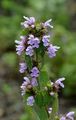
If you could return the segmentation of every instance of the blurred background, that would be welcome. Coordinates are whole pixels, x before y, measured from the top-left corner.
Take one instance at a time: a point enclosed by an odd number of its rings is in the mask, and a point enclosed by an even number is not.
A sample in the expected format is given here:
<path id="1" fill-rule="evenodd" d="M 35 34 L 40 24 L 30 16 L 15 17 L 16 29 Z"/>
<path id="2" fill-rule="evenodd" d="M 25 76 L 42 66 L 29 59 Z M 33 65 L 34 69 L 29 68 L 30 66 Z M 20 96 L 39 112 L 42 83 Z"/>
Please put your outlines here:
<path id="1" fill-rule="evenodd" d="M 66 78 L 65 83 L 65 89 L 62 90 L 60 94 L 60 110 L 63 113 L 70 112 L 68 111 L 72 110 L 76 111 L 76 0 L 0 0 L 0 120 L 36 120 L 33 115 L 31 111 L 26 108 L 24 110 L 25 105 L 20 94 L 20 86 L 22 82 L 22 76 L 19 74 L 18 69 L 19 58 L 16 54 L 14 41 L 19 38 L 19 36 L 21 29 L 20 22 L 23 21 L 23 16 L 32 16 L 36 17 L 36 19 L 40 21 L 40 20 L 45 21 L 51 18 L 52 18 L 52 23 L 54 27 L 53 31 L 52 29 L 52 34 L 51 39 L 53 43 L 61 47 L 61 48 L 57 54 L 57 57 L 51 60 L 50 62 L 50 66 L 51 78 L 53 79 L 58 78 L 63 76 Z M 31 119 L 30 117 L 27 113 L 27 111 L 28 111 L 31 116 Z"/>

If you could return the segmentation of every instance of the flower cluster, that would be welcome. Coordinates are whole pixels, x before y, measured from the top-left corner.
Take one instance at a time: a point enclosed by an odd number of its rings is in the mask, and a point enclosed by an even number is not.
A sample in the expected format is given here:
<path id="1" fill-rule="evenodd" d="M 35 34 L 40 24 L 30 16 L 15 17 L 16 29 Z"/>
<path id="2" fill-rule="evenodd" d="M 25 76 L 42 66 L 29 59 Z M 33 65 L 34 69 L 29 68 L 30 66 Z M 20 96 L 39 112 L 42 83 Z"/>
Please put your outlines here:
<path id="1" fill-rule="evenodd" d="M 37 67 L 33 67 L 31 71 L 30 72 L 29 77 L 24 77 L 24 80 L 21 86 L 21 92 L 22 90 L 21 94 L 22 96 L 26 94 L 26 91 L 28 93 L 29 92 L 30 93 L 35 91 L 33 91 L 33 87 L 39 86 L 38 85 L 37 78 L 39 75 L 39 71 Z M 34 102 L 34 97 L 32 97 L 31 102 L 30 104 L 30 99 L 27 98 L 27 105 L 28 105 L 32 106 Z M 21 72 L 23 72 L 22 70 Z M 29 98 L 31 98 L 30 96 Z M 24 66 L 25 68 L 25 65 Z M 23 68 L 23 70 L 24 70 L 24 69 Z M 34 94 L 35 94 L 35 93 L 34 92 Z M 33 100 L 33 101 L 32 102 L 32 100 Z"/>
<path id="2" fill-rule="evenodd" d="M 50 78 L 49 80 L 45 86 L 40 86 L 41 82 L 40 84 L 39 78 L 40 80 L 40 75 L 41 69 L 40 64 L 43 64 L 43 61 L 40 61 L 40 57 L 42 58 L 44 56 L 40 56 L 39 55 L 43 55 L 45 53 L 50 57 L 48 58 L 52 58 L 56 56 L 56 53 L 60 47 L 52 44 L 50 41 L 50 35 L 48 33 L 48 28 L 53 28 L 53 26 L 49 23 L 52 21 L 51 19 L 41 23 L 40 24 L 36 23 L 36 21 L 34 17 L 29 17 L 29 18 L 24 16 L 25 21 L 20 24 L 23 26 L 24 32 L 20 37 L 20 40 L 15 40 L 16 46 L 16 51 L 19 56 L 23 55 L 25 56 L 25 60 L 24 62 L 20 62 L 19 67 L 20 65 L 19 71 L 20 73 L 24 73 L 25 75 L 25 77 L 23 77 L 23 82 L 21 86 L 21 95 L 23 96 L 27 94 L 26 102 L 28 106 L 33 106 L 35 101 L 36 101 L 37 94 L 41 95 L 43 99 L 42 100 L 44 101 L 43 95 L 44 93 L 47 94 L 47 96 L 54 97 L 57 93 L 60 87 L 64 88 L 64 86 L 63 81 L 65 80 L 64 76 L 63 78 L 60 78 L 54 82 L 50 82 Z M 59 117 L 60 120 L 73 120 L 73 118 L 74 112 L 70 112 L 64 116 Z M 50 114 L 52 114 L 53 108 L 49 106 L 47 106 L 47 112 Z M 48 84 L 49 82 L 49 86 Z M 41 93 L 42 91 L 43 93 Z M 43 54 L 40 54 L 41 53 Z M 38 58 L 39 57 L 39 60 Z"/>
<path id="3" fill-rule="evenodd" d="M 15 43 L 17 44 L 16 46 L 16 50 L 18 55 L 21 55 L 23 51 L 24 51 L 26 55 L 30 56 L 30 57 L 34 55 L 34 50 L 40 47 L 40 43 L 43 43 L 43 45 L 45 48 L 45 53 L 46 51 L 49 56 L 51 58 L 56 56 L 56 50 L 57 52 L 60 47 L 56 46 L 55 46 L 51 43 L 50 45 L 50 41 L 49 38 L 50 40 L 50 35 L 47 35 L 45 32 L 45 31 L 48 27 L 53 28 L 53 27 L 54 26 L 50 25 L 51 19 L 45 22 L 40 24 L 40 27 L 39 32 L 37 29 L 35 23 L 36 25 L 35 20 L 35 18 L 34 17 L 30 17 L 30 18 L 24 16 L 25 21 L 20 24 L 24 26 L 24 28 L 28 29 L 29 33 L 28 31 L 28 35 L 24 36 L 22 36 L 20 37 L 20 41 L 16 40 Z M 36 32 L 35 34 L 36 31 L 40 34 L 36 36 Z"/>

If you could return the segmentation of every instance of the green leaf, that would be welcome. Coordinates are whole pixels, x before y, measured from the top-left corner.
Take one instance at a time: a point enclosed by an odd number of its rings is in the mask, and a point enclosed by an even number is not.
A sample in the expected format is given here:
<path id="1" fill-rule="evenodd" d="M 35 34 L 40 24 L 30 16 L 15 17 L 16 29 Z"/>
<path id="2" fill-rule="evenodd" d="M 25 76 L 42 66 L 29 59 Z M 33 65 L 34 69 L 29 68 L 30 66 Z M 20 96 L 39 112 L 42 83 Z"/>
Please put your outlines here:
<path id="1" fill-rule="evenodd" d="M 40 107 L 44 106 L 43 105 L 43 96 L 41 92 L 40 92 L 38 93 L 37 94 L 35 100 L 37 105 Z"/>
<path id="2" fill-rule="evenodd" d="M 48 115 L 46 109 L 43 107 L 39 107 L 36 105 L 35 104 L 34 108 L 36 112 L 40 119 L 41 120 L 48 120 Z"/>
<path id="3" fill-rule="evenodd" d="M 54 97 L 51 97 L 46 90 L 45 92 L 44 90 L 43 95 L 43 106 L 47 106 L 53 103 L 54 99 Z"/>
<path id="4" fill-rule="evenodd" d="M 52 113 L 50 114 L 50 118 L 51 120 L 55 120 L 55 116 L 58 111 L 58 94 L 56 92 L 55 96 L 52 107 Z"/>
<path id="5" fill-rule="evenodd" d="M 31 70 L 33 65 L 32 60 L 30 56 L 25 55 L 25 60 L 28 66 L 29 70 Z"/>
<path id="6" fill-rule="evenodd" d="M 49 79 L 48 75 L 46 71 L 40 71 L 40 74 L 38 79 L 39 81 L 40 88 L 43 89 L 43 87 L 45 87 L 47 83 L 49 80 Z"/>

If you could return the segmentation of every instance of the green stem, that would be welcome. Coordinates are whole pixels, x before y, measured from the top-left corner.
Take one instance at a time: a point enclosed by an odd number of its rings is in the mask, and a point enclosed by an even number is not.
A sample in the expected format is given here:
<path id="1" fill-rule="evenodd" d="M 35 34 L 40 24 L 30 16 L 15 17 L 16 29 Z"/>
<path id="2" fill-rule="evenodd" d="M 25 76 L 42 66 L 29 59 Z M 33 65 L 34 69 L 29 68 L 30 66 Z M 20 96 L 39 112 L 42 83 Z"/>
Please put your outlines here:
<path id="1" fill-rule="evenodd" d="M 44 107 L 41 107 L 41 108 L 35 104 L 34 108 L 36 113 L 37 113 L 38 116 L 40 120 L 49 120 L 48 117 L 47 113 Z"/>
<path id="2" fill-rule="evenodd" d="M 55 115 L 57 114 L 59 105 L 58 104 L 58 94 L 56 92 L 55 97 L 55 98 L 53 102 L 52 108 L 52 112 L 50 116 L 50 119 L 48 120 L 55 120 Z"/>

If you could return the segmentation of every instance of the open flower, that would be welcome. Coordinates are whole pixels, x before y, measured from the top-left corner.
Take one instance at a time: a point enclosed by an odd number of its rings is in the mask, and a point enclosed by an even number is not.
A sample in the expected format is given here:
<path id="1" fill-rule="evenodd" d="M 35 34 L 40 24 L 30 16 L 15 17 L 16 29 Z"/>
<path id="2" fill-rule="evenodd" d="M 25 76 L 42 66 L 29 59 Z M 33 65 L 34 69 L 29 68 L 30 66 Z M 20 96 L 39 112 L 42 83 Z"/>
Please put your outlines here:
<path id="1" fill-rule="evenodd" d="M 60 47 L 56 46 L 53 46 L 51 43 L 50 46 L 47 48 L 49 57 L 52 58 L 56 56 L 56 50 L 57 52 Z"/>
<path id="2" fill-rule="evenodd" d="M 38 83 L 36 78 L 34 76 L 31 81 L 31 84 L 33 87 L 38 86 Z"/>
<path id="3" fill-rule="evenodd" d="M 23 16 L 25 20 L 25 21 L 20 24 L 24 26 L 24 28 L 29 28 L 30 27 L 34 28 L 35 27 L 34 23 L 35 25 L 35 18 L 33 17 L 28 17 L 30 18 Z"/>
<path id="4" fill-rule="evenodd" d="M 45 35 L 44 37 L 43 35 L 42 42 L 43 40 L 43 44 L 46 48 L 49 44 L 49 40 L 50 36 L 49 35 Z"/>
<path id="5" fill-rule="evenodd" d="M 16 51 L 18 55 L 21 55 L 25 48 L 26 37 L 24 36 L 20 36 L 21 41 L 20 39 L 20 41 L 16 40 L 15 41 L 16 45 L 17 43 L 16 47 Z"/>
<path id="6" fill-rule="evenodd" d="M 74 112 L 72 112 L 74 111 L 70 112 L 66 114 L 66 118 L 68 118 L 70 120 L 74 120 L 74 119 L 73 115 L 74 117 Z"/>
<path id="7" fill-rule="evenodd" d="M 21 93 L 22 97 L 26 92 L 28 83 L 29 85 L 30 83 L 30 81 L 28 77 L 24 77 L 24 80 L 21 86 Z"/>
<path id="8" fill-rule="evenodd" d="M 42 23 L 42 26 L 45 28 L 49 27 L 52 28 L 54 27 L 49 23 L 53 20 L 51 19 L 47 20 L 46 22 Z"/>
<path id="9" fill-rule="evenodd" d="M 29 36 L 28 40 L 29 38 L 28 44 L 32 46 L 34 48 L 38 48 L 39 46 L 40 40 L 36 37 L 33 36 L 35 35 L 29 35 Z"/>
<path id="10" fill-rule="evenodd" d="M 31 77 L 38 77 L 39 75 L 39 71 L 37 67 L 33 67 L 31 71 L 31 75 L 30 73 Z"/>
<path id="11" fill-rule="evenodd" d="M 24 73 L 27 68 L 27 64 L 24 62 L 23 62 L 19 64 L 20 66 L 20 70 L 19 68 L 20 73 Z"/>
<path id="12" fill-rule="evenodd" d="M 34 51 L 32 47 L 33 46 L 28 46 L 26 49 L 26 55 L 33 56 Z"/>
<path id="13" fill-rule="evenodd" d="M 59 78 L 55 83 L 57 85 L 62 87 L 63 88 L 64 88 L 64 84 L 62 83 L 65 79 L 64 76 L 63 78 Z"/>
<path id="14" fill-rule="evenodd" d="M 74 112 L 73 111 L 66 114 L 66 115 L 61 117 L 60 120 L 74 120 Z"/>

